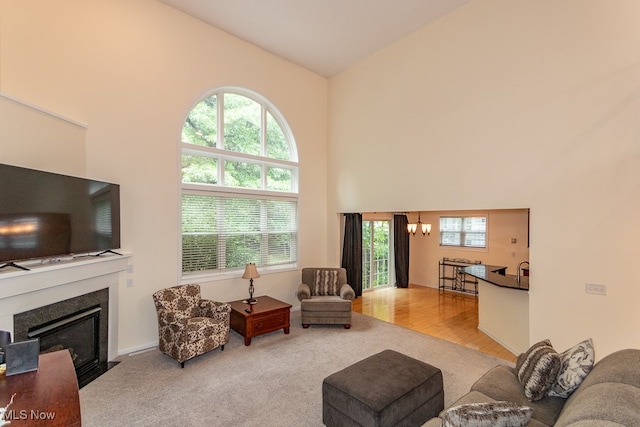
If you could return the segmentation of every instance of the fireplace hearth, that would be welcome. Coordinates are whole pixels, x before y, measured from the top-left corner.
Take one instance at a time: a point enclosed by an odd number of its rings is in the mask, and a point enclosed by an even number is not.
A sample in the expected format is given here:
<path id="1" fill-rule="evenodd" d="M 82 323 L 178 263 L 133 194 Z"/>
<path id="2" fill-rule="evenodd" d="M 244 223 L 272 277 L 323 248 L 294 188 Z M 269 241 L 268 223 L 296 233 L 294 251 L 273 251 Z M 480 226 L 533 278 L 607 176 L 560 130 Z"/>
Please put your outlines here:
<path id="1" fill-rule="evenodd" d="M 14 315 L 14 341 L 19 341 L 36 338 L 40 339 L 40 352 L 43 353 L 66 349 L 70 352 L 75 367 L 80 389 L 87 384 L 108 370 L 108 317 L 109 289 L 100 290 Z"/>

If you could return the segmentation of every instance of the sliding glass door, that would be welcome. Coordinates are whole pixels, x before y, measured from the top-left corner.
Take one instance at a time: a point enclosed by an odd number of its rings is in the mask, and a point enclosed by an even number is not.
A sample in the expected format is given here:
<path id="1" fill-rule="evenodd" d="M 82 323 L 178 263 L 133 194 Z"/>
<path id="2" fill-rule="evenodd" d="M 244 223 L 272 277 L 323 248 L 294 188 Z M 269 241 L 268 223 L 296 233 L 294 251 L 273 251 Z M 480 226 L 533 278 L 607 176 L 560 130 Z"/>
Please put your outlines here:
<path id="1" fill-rule="evenodd" d="M 389 277 L 390 241 L 389 237 L 390 227 L 390 221 L 386 220 L 378 221 L 369 221 L 363 220 L 362 225 L 362 242 L 363 264 L 363 290 L 368 290 L 386 286 L 389 286 Z"/>

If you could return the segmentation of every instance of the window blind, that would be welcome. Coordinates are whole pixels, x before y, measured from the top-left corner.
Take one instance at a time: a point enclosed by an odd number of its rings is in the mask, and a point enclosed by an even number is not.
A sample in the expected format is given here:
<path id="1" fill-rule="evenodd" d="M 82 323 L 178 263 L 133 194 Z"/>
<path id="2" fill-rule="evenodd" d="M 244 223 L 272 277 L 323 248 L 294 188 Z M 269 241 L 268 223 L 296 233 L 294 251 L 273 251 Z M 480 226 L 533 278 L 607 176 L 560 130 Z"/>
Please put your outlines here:
<path id="1" fill-rule="evenodd" d="M 297 254 L 297 201 L 293 200 L 215 195 L 182 194 L 182 260 L 184 272 L 207 270 L 217 270 L 240 267 L 250 262 L 260 266 L 268 266 L 295 262 Z"/>

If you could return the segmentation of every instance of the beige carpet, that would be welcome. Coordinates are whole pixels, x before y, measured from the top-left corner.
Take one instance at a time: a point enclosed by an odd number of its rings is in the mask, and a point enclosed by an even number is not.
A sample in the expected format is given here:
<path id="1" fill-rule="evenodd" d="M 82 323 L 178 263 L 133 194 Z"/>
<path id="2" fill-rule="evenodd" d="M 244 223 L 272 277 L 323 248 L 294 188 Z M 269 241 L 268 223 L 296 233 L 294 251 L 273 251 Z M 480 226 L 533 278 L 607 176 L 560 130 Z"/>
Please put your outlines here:
<path id="1" fill-rule="evenodd" d="M 254 338 L 250 346 L 244 346 L 242 337 L 233 331 L 224 351 L 217 350 L 186 362 L 184 370 L 179 364 L 155 349 L 133 356 L 119 357 L 121 363 L 80 390 L 83 427 L 120 425 L 137 426 L 322 426 L 322 380 L 330 374 L 387 348 L 395 350 L 440 368 L 444 376 L 445 405 L 449 405 L 462 396 L 481 375 L 496 364 L 510 364 L 503 360 L 354 312 L 352 328 L 347 330 L 340 326 L 312 326 L 308 329 L 301 329 L 299 312 L 291 312 L 291 333 L 287 335 L 280 331 Z"/>

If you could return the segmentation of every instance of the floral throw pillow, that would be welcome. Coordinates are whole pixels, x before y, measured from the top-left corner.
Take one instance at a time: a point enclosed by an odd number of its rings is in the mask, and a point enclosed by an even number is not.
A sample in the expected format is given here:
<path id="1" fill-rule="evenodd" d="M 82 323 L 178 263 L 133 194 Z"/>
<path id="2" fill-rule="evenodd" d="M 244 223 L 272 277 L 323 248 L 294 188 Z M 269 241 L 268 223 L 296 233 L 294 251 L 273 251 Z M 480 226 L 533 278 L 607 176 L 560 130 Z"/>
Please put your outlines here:
<path id="1" fill-rule="evenodd" d="M 533 412 L 532 408 L 525 406 L 521 406 L 515 403 L 503 401 L 498 402 L 478 403 L 471 403 L 453 407 L 446 411 L 443 417 L 442 427 L 517 427 L 526 426 L 530 420 Z"/>
<path id="2" fill-rule="evenodd" d="M 571 394 L 582 382 L 594 365 L 594 351 L 592 339 L 590 338 L 577 344 L 573 347 L 560 354 L 561 362 L 561 367 L 556 380 L 548 394 L 551 396 L 556 396 L 564 398 L 568 398 Z"/>
<path id="3" fill-rule="evenodd" d="M 524 393 L 529 401 L 536 401 L 544 398 L 556 381 L 561 364 L 561 360 L 559 355 L 553 348 L 549 340 L 543 340 L 533 345 L 524 353 L 518 356 L 516 364 L 516 371 L 517 377 L 524 389 Z"/>

